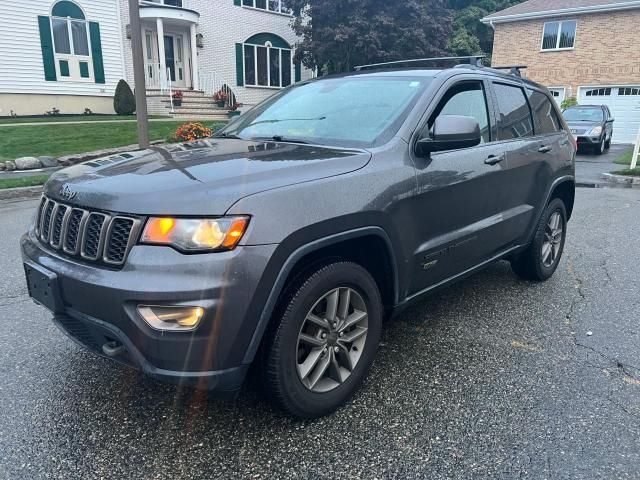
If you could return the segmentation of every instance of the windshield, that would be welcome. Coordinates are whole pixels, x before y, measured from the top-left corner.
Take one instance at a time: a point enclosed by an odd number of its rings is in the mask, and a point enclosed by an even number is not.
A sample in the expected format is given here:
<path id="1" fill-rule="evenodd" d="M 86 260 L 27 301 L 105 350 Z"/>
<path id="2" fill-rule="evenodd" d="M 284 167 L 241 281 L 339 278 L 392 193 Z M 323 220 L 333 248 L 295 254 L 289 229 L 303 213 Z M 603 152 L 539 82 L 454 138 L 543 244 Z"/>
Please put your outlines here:
<path id="1" fill-rule="evenodd" d="M 235 136 L 245 139 L 274 139 L 280 141 L 294 141 L 351 147 L 368 147 L 388 141 L 397 131 L 409 110 L 432 79 L 421 77 L 346 77 L 316 81 L 295 86 L 268 100 L 230 124 L 218 134 L 224 136 Z"/>
<path id="2" fill-rule="evenodd" d="M 604 117 L 602 109 L 598 108 L 576 108 L 565 110 L 563 114 L 566 121 L 580 121 L 595 122 L 599 122 L 603 121 Z"/>

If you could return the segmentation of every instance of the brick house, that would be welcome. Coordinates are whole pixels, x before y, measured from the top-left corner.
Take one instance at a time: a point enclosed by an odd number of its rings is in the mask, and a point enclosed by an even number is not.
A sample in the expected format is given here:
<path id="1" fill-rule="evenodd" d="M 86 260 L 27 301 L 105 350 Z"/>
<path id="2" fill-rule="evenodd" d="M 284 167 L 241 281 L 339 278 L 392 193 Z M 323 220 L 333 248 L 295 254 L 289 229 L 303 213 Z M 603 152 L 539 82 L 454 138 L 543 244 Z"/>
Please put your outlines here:
<path id="1" fill-rule="evenodd" d="M 297 37 L 290 26 L 291 15 L 283 0 L 139 0 L 149 112 L 159 114 L 170 113 L 177 117 L 227 118 L 227 111 L 217 109 L 211 95 L 223 86 L 229 87 L 239 103 L 252 106 L 290 84 L 310 76 L 311 72 L 293 62 Z M 113 113 L 113 96 L 118 80 L 125 79 L 133 87 L 133 68 L 128 0 L 0 0 L 0 116 L 41 114 L 55 107 L 65 114 L 78 114 L 89 108 L 95 113 Z M 182 109 L 170 112 L 169 83 L 172 90 L 179 89 L 185 93 Z"/>
<path id="2" fill-rule="evenodd" d="M 482 22 L 494 28 L 494 45 L 492 61 L 493 66 L 518 65 L 527 65 L 526 76 L 548 87 L 559 102 L 568 97 L 576 97 L 580 104 L 607 104 L 616 119 L 614 141 L 621 143 L 631 143 L 635 140 L 640 124 L 640 52 L 638 48 L 637 29 L 640 24 L 640 1 L 634 0 L 621 1 L 607 0 L 530 0 L 482 18 Z"/>

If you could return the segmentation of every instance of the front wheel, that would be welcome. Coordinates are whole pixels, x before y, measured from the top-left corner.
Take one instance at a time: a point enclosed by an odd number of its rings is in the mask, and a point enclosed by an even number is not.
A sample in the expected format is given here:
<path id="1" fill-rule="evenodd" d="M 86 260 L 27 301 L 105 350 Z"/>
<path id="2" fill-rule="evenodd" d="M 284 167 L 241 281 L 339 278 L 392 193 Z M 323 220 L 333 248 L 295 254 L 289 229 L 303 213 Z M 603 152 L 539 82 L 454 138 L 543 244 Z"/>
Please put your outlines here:
<path id="1" fill-rule="evenodd" d="M 562 200 L 556 198 L 548 204 L 539 222 L 532 242 L 523 253 L 511 261 L 512 269 L 522 278 L 535 281 L 544 281 L 550 278 L 556 270 L 563 252 L 566 237 L 567 223 L 566 209 Z"/>
<path id="2" fill-rule="evenodd" d="M 337 262 L 322 267 L 289 289 L 282 302 L 273 324 L 265 339 L 261 365 L 263 387 L 270 398 L 275 404 L 292 415 L 302 418 L 314 418 L 328 414 L 344 404 L 363 382 L 376 353 L 381 329 L 383 310 L 380 294 L 376 282 L 368 272 L 358 264 L 347 262 Z"/>
<path id="3" fill-rule="evenodd" d="M 601 155 L 605 150 L 606 148 L 606 144 L 605 137 L 604 135 L 600 142 L 595 148 L 595 152 L 597 155 Z"/>

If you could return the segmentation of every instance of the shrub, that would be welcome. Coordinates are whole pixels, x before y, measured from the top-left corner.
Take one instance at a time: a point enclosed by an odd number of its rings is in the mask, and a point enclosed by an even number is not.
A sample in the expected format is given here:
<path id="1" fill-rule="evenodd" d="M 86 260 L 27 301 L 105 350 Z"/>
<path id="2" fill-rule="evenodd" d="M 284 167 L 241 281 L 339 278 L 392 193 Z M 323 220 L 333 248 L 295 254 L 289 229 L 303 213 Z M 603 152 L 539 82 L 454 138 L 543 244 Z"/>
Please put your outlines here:
<path id="1" fill-rule="evenodd" d="M 211 137 L 213 133 L 211 129 L 206 127 L 200 123 L 187 123 L 180 126 L 176 131 L 174 135 L 169 139 L 175 142 L 179 142 L 190 141 L 205 138 Z"/>
<path id="2" fill-rule="evenodd" d="M 119 115 L 132 115 L 136 110 L 136 104 L 134 95 L 131 89 L 125 80 L 120 80 L 117 85 L 114 97 L 114 110 Z"/>
<path id="3" fill-rule="evenodd" d="M 579 104 L 576 98 L 577 97 L 569 97 L 562 101 L 561 105 L 561 109 L 564 110 L 568 108 Z"/>

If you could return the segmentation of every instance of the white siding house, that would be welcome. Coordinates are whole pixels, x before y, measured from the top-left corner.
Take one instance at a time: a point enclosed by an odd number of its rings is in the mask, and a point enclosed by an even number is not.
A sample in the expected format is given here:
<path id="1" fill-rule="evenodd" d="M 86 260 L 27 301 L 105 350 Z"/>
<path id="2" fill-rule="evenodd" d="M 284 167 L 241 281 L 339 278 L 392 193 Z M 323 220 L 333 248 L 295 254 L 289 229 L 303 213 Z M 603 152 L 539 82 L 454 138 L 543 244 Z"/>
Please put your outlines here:
<path id="1" fill-rule="evenodd" d="M 82 0 L 78 2 L 46 0 L 1 0 L 0 5 L 0 116 L 9 115 L 12 110 L 19 115 L 42 114 L 56 106 L 63 113 L 82 113 L 86 107 L 97 113 L 113 113 L 112 99 L 117 81 L 124 77 L 124 64 L 122 54 L 120 13 L 118 0 Z"/>
<path id="2" fill-rule="evenodd" d="M 310 76 L 310 72 L 293 63 L 295 36 L 290 26 L 291 16 L 284 6 L 284 0 L 140 0 L 140 9 L 147 90 L 151 113 L 169 113 L 168 88 L 184 90 L 186 104 L 181 116 L 216 114 L 211 96 L 223 86 L 231 89 L 238 102 L 250 107 L 289 84 Z M 95 113 L 113 113 L 113 97 L 117 82 L 124 77 L 133 89 L 133 70 L 128 0 L 0 0 L 0 117 L 14 112 L 19 115 L 42 114 L 56 106 L 63 113 L 81 113 L 88 107 Z"/>
<path id="3" fill-rule="evenodd" d="M 255 105 L 278 90 L 294 82 L 310 76 L 311 72 L 293 64 L 294 47 L 297 38 L 290 26 L 291 16 L 281 0 L 140 0 L 146 78 L 152 113 L 162 113 L 153 102 L 153 95 L 171 79 L 172 89 L 203 91 L 206 99 L 223 85 L 229 86 L 239 102 L 246 106 Z M 130 29 L 125 27 L 124 52 L 128 83 L 133 84 L 133 65 L 131 55 Z M 129 25 L 127 0 L 119 0 L 124 24 Z"/>

